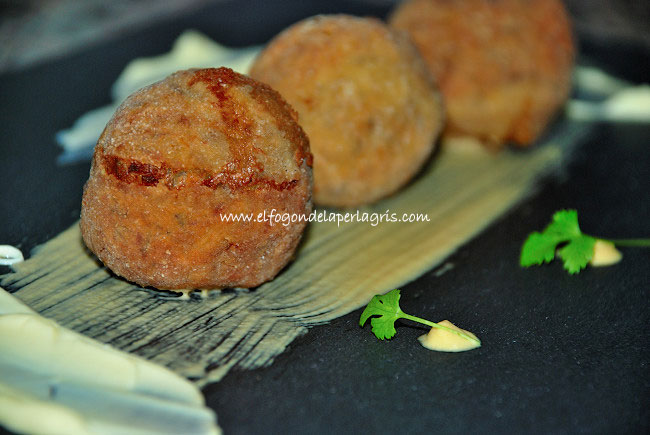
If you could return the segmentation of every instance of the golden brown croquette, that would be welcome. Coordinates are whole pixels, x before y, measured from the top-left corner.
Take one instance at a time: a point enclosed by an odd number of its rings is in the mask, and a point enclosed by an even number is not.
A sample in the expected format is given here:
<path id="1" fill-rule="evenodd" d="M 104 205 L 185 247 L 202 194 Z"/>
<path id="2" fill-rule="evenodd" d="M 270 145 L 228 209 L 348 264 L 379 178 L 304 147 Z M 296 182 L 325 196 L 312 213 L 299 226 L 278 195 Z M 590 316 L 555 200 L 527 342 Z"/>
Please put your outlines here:
<path id="1" fill-rule="evenodd" d="M 567 98 L 574 58 L 574 48 L 569 19 L 560 0 L 408 0 L 397 7 L 388 21 L 393 28 L 408 32 L 421 53 L 439 85 L 444 97 L 447 111 L 446 136 L 472 136 L 481 139 L 486 145 L 497 148 L 508 141 L 523 146 L 535 141 Z"/>
<path id="2" fill-rule="evenodd" d="M 131 95 L 118 109 L 106 127 L 95 148 L 89 179 L 84 189 L 81 217 L 81 231 L 86 245 L 113 272 L 137 284 L 162 289 L 214 289 L 230 287 L 253 287 L 273 278 L 290 260 L 306 225 L 304 221 L 286 225 L 254 221 L 258 214 L 275 209 L 277 213 L 309 214 L 311 210 L 311 157 L 308 140 L 297 122 L 297 115 L 278 93 L 267 86 L 226 68 L 180 71 Z M 251 222 L 225 220 L 228 213 L 254 216 Z"/>
<path id="3" fill-rule="evenodd" d="M 393 193 L 406 184 L 421 167 L 431 153 L 442 124 L 443 111 L 437 89 L 420 56 L 407 38 L 392 31 L 377 19 L 335 15 L 312 17 L 291 26 L 271 41 L 256 60 L 250 72 L 251 76 L 268 84 L 282 94 L 300 115 L 300 123 L 309 137 L 314 160 L 314 201 L 321 205 L 341 207 L 370 203 Z"/>

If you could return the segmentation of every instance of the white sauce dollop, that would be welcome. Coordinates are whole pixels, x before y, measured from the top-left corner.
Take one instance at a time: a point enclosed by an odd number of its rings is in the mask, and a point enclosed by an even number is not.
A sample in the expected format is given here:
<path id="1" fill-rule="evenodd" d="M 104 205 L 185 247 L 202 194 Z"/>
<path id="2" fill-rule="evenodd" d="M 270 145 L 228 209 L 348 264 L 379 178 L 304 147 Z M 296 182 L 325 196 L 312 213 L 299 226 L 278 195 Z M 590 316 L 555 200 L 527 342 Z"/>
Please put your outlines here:
<path id="1" fill-rule="evenodd" d="M 0 245 L 0 265 L 6 265 L 10 266 L 17 263 L 24 261 L 24 256 L 20 250 L 10 245 Z"/>

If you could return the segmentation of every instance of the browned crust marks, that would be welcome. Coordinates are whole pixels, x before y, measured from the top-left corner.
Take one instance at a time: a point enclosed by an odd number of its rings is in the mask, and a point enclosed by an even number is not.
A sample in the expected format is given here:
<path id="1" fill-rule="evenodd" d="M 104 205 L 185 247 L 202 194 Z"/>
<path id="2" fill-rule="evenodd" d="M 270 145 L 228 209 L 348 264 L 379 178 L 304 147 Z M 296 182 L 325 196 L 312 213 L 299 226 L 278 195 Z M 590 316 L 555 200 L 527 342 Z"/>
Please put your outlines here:
<path id="1" fill-rule="evenodd" d="M 121 158 L 114 155 L 106 155 L 102 154 L 101 158 L 104 169 L 108 174 L 123 182 L 144 186 L 156 186 L 160 184 L 170 189 L 180 189 L 184 187 L 200 185 L 214 189 L 226 186 L 233 190 L 244 187 L 263 186 L 280 191 L 294 188 L 298 182 L 297 178 L 280 182 L 259 176 L 263 169 L 262 163 L 256 162 L 249 162 L 249 166 L 245 166 L 243 170 L 236 168 L 234 163 L 228 163 L 222 171 L 216 174 L 211 174 L 210 172 L 198 169 L 188 169 L 172 168 L 165 164 L 159 166 L 143 163 L 136 160 Z"/>
<path id="2" fill-rule="evenodd" d="M 253 122 L 247 117 L 246 113 L 228 93 L 229 87 L 249 87 L 251 97 L 265 108 L 272 115 L 278 128 L 284 133 L 287 140 L 296 144 L 298 149 L 295 155 L 296 163 L 300 166 L 305 162 L 308 166 L 312 166 L 313 158 L 309 150 L 309 141 L 306 135 L 298 123 L 298 113 L 283 99 L 280 94 L 264 83 L 259 82 L 225 67 L 196 70 L 188 81 L 188 88 L 200 82 L 205 84 L 207 88 L 216 98 L 215 106 L 220 112 L 227 129 L 223 132 L 227 138 L 230 146 L 230 150 L 235 159 L 233 163 L 238 170 L 244 169 L 249 161 L 248 155 L 254 148 L 250 142 L 253 135 Z M 289 113 L 294 122 L 285 119 L 284 113 Z"/>
<path id="3" fill-rule="evenodd" d="M 100 149 L 100 161 L 106 172 L 123 182 L 149 187 L 161 184 L 170 189 L 180 189 L 184 187 L 199 185 L 214 189 L 226 186 L 232 190 L 250 187 L 265 187 L 277 190 L 291 189 L 298 183 L 297 179 L 278 181 L 264 176 L 264 166 L 254 155 L 264 151 L 255 146 L 255 120 L 251 118 L 250 111 L 230 94 L 230 89 L 246 87 L 250 92 L 251 97 L 260 104 L 272 115 L 275 122 L 287 139 L 296 144 L 295 160 L 298 166 L 305 164 L 311 167 L 313 159 L 309 149 L 308 138 L 295 121 L 298 115 L 282 98 L 279 94 L 266 85 L 239 74 L 226 67 L 194 70 L 187 82 L 188 88 L 203 82 L 216 100 L 212 104 L 223 120 L 225 127 L 221 131 L 227 139 L 232 160 L 221 167 L 219 173 L 198 168 L 175 168 L 163 162 L 159 165 L 144 163 L 135 159 L 122 158 L 116 155 L 106 154 Z M 181 114 L 178 123 L 189 125 L 189 119 Z M 286 113 L 291 114 L 288 120 Z"/>

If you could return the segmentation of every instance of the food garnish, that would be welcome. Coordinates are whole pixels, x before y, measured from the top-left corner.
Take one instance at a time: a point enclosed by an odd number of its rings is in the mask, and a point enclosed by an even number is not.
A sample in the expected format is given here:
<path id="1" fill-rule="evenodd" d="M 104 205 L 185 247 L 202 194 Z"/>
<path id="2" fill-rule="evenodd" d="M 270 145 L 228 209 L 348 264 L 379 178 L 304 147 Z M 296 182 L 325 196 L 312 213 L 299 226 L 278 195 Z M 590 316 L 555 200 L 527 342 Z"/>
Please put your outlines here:
<path id="1" fill-rule="evenodd" d="M 360 319 L 359 324 L 363 327 L 367 320 L 373 316 L 379 316 L 371 318 L 372 331 L 378 339 L 382 340 L 386 339 L 390 339 L 397 333 L 393 323 L 399 319 L 405 319 L 424 324 L 430 327 L 447 331 L 475 344 L 472 348 L 480 346 L 481 341 L 472 334 L 470 335 L 465 331 L 455 328 L 451 328 L 440 323 L 436 323 L 414 316 L 404 313 L 399 306 L 400 293 L 400 289 L 395 289 L 383 295 L 375 295 L 370 301 L 362 313 Z"/>
<path id="2" fill-rule="evenodd" d="M 585 234 L 581 231 L 578 222 L 577 211 L 573 209 L 557 211 L 553 216 L 550 224 L 541 232 L 532 232 L 523 244 L 520 259 L 520 266 L 526 267 L 548 263 L 554 259 L 557 253 L 562 260 L 564 268 L 571 274 L 577 274 L 589 264 L 593 266 L 603 266 L 617 263 L 622 256 L 615 246 L 642 247 L 650 247 L 650 239 L 632 239 L 614 240 L 606 239 Z"/>

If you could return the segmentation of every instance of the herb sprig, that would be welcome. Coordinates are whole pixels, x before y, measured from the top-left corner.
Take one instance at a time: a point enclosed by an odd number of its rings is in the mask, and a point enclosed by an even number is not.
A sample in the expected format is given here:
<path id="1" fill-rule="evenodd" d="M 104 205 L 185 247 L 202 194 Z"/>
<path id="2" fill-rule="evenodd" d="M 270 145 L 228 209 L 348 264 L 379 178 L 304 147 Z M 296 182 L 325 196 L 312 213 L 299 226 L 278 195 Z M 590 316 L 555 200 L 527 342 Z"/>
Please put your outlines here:
<path id="1" fill-rule="evenodd" d="M 366 322 L 370 317 L 375 316 L 371 320 L 372 331 L 378 339 L 382 340 L 386 339 L 390 339 L 397 333 L 393 323 L 399 319 L 405 319 L 426 325 L 433 328 L 442 329 L 457 335 L 480 346 L 480 340 L 458 331 L 422 318 L 410 315 L 402 311 L 399 305 L 400 293 L 400 289 L 395 289 L 383 295 L 375 295 L 370 301 L 362 313 L 360 319 L 359 324 L 363 327 Z"/>
<path id="2" fill-rule="evenodd" d="M 570 209 L 557 211 L 553 216 L 549 225 L 541 232 L 532 232 L 523 244 L 520 259 L 520 265 L 526 267 L 548 263 L 555 259 L 556 253 L 562 259 L 564 268 L 571 274 L 579 273 L 594 258 L 597 246 L 627 246 L 650 247 L 650 239 L 640 239 L 610 240 L 589 235 L 583 233 L 580 229 L 576 210 Z M 557 249 L 561 244 L 562 248 Z"/>

